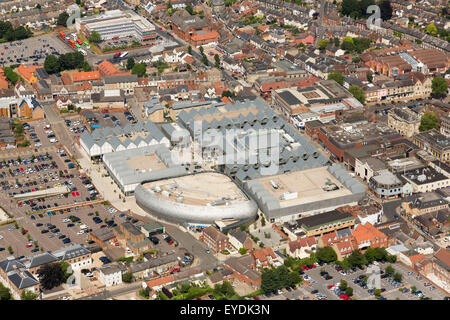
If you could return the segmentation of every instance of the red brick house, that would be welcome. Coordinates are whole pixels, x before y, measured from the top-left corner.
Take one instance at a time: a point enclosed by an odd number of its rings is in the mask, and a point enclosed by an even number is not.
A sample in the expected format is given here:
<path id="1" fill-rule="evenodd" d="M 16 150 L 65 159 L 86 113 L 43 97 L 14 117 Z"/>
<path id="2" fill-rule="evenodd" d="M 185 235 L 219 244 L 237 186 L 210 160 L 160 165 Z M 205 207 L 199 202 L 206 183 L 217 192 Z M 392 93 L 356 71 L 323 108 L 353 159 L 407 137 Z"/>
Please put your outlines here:
<path id="1" fill-rule="evenodd" d="M 211 227 L 204 228 L 200 237 L 201 242 L 202 241 L 215 253 L 221 252 L 229 247 L 229 238 L 214 227 L 210 226 Z"/>

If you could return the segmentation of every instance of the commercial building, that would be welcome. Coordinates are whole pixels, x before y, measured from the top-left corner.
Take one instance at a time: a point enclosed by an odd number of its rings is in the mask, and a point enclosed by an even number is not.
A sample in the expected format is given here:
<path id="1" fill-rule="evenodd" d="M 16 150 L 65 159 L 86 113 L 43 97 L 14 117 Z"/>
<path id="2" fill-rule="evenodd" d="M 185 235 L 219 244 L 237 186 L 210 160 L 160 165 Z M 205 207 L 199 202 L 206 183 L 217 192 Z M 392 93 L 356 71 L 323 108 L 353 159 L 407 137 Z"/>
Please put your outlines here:
<path id="1" fill-rule="evenodd" d="M 255 290 L 260 288 L 261 282 L 261 273 L 254 269 L 254 260 L 251 255 L 247 254 L 240 257 L 232 257 L 224 262 L 224 268 L 233 272 L 230 277 L 249 286 Z"/>
<path id="2" fill-rule="evenodd" d="M 150 240 L 146 238 L 144 234 L 132 224 L 128 222 L 121 223 L 121 225 L 114 227 L 113 231 L 115 235 L 117 240 L 121 245 L 123 247 L 127 247 L 134 255 L 139 255 L 146 251 L 150 250 L 152 248 Z"/>
<path id="3" fill-rule="evenodd" d="M 443 116 L 445 117 L 441 117 L 440 129 L 440 133 L 445 136 L 448 137 L 450 137 L 450 117 L 448 116 Z"/>
<path id="4" fill-rule="evenodd" d="M 345 171 L 340 165 L 335 164 L 328 167 L 321 167 L 290 172 L 272 176 L 268 176 L 246 181 L 244 187 L 248 194 L 256 200 L 260 209 L 269 218 L 270 222 L 274 222 L 278 221 L 283 222 L 297 219 L 303 216 L 321 213 L 333 210 L 341 206 L 348 205 L 356 205 L 359 200 L 364 196 L 365 192 L 364 186 L 358 182 Z M 300 181 L 304 183 L 297 183 Z"/>
<path id="5" fill-rule="evenodd" d="M 118 37 L 133 37 L 139 41 L 151 40 L 153 31 L 155 31 L 155 26 L 143 17 L 131 11 L 111 10 L 98 15 L 83 18 L 77 21 L 77 25 L 87 38 L 93 30 L 100 34 L 102 40 L 109 40 Z"/>
<path id="6" fill-rule="evenodd" d="M 229 238 L 214 227 L 210 225 L 210 227 L 205 228 L 202 230 L 202 234 L 200 238 L 200 240 L 204 242 L 207 246 L 209 248 L 215 253 L 218 253 L 224 250 L 229 248 Z"/>
<path id="7" fill-rule="evenodd" d="M 419 132 L 420 118 L 418 114 L 408 108 L 405 107 L 401 108 L 392 108 L 388 114 L 388 126 L 395 130 L 402 135 L 411 138 L 415 134 Z"/>
<path id="8" fill-rule="evenodd" d="M 432 129 L 415 135 L 412 138 L 413 143 L 423 150 L 424 150 L 431 154 L 435 157 L 442 162 L 450 162 L 450 138 L 440 133 L 436 129 Z"/>
<path id="9" fill-rule="evenodd" d="M 330 151 L 332 157 L 341 162 L 344 162 L 344 154 L 350 150 L 359 149 L 365 146 L 373 144 L 381 144 L 392 143 L 404 139 L 401 135 L 386 125 L 379 123 L 365 123 L 367 124 L 345 125 L 325 125 L 318 128 L 318 130 L 312 132 L 316 135 L 312 137 L 316 139 Z"/>
<path id="10" fill-rule="evenodd" d="M 161 144 L 156 144 L 132 149 L 108 153 L 103 156 L 103 162 L 106 169 L 119 188 L 124 194 L 129 195 L 133 193 L 138 185 L 144 181 L 152 181 L 186 174 L 186 169 L 173 160 L 174 155 L 170 153 L 166 146 Z"/>
<path id="11" fill-rule="evenodd" d="M 299 88 L 295 87 L 273 90 L 272 95 L 272 101 L 275 107 L 279 109 L 289 122 L 294 115 L 306 112 L 314 112 L 319 114 L 323 122 L 328 122 L 336 118 L 336 114 L 340 114 L 345 110 L 364 107 L 348 91 L 333 80 L 323 80 L 315 83 L 315 86 Z"/>
<path id="12" fill-rule="evenodd" d="M 369 187 L 374 193 L 378 197 L 384 199 L 390 199 L 399 197 L 404 194 L 404 184 L 396 175 L 389 171 L 387 169 L 379 171 L 377 175 L 371 177 L 369 181 Z"/>
<path id="13" fill-rule="evenodd" d="M 240 220 L 247 221 L 252 220 L 256 217 L 257 207 L 256 203 L 245 194 L 230 178 L 223 174 L 215 172 L 204 172 L 202 173 L 192 174 L 166 179 L 162 179 L 150 182 L 144 182 L 136 187 L 135 191 L 136 203 L 148 212 L 165 220 L 193 226 L 206 226 L 214 224 L 217 220 Z"/>
<path id="14" fill-rule="evenodd" d="M 405 171 L 402 175 L 403 178 L 413 186 L 413 192 L 423 193 L 424 192 L 430 192 L 442 188 L 448 187 L 450 184 L 450 177 L 436 170 L 432 166 L 427 166 L 422 168 L 413 170 Z"/>
<path id="15" fill-rule="evenodd" d="M 307 237 L 318 236 L 335 231 L 342 229 L 351 228 L 355 225 L 355 217 L 352 215 L 350 213 L 338 210 L 330 211 L 314 215 L 298 219 L 296 222 L 290 222 L 286 224 L 288 227 L 296 233 L 303 231 L 303 234 Z"/>
<path id="16" fill-rule="evenodd" d="M 16 300 L 20 300 L 20 297 L 23 291 L 28 290 L 35 293 L 39 293 L 40 288 L 39 281 L 28 271 L 26 266 L 22 262 L 17 259 L 13 257 L 9 257 L 4 260 L 0 262 L 0 280 L 5 287 L 9 288 L 11 293 Z"/>
<path id="17" fill-rule="evenodd" d="M 101 283 L 102 283 L 107 287 L 109 287 L 122 284 L 122 277 L 123 271 L 119 264 L 108 264 L 98 268 L 98 278 Z"/>
<path id="18" fill-rule="evenodd" d="M 137 124 L 133 125 L 128 124 L 123 128 L 116 126 L 113 128 L 107 127 L 103 128 L 99 128 L 90 133 L 86 130 L 80 135 L 80 145 L 89 158 L 99 157 L 108 153 L 140 148 L 141 147 L 163 144 L 169 147 L 170 143 L 169 141 L 155 124 L 150 121 L 143 123 L 138 122 Z"/>

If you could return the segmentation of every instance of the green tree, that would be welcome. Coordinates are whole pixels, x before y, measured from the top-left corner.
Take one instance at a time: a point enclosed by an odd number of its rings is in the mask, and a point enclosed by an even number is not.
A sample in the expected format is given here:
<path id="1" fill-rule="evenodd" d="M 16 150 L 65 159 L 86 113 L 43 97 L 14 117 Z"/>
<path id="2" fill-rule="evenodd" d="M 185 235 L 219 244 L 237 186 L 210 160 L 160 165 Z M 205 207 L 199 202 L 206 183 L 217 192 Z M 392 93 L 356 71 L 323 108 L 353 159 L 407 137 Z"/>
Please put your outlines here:
<path id="1" fill-rule="evenodd" d="M 397 272 L 397 273 L 394 274 L 393 279 L 398 282 L 402 282 L 402 274 L 401 274 Z"/>
<path id="2" fill-rule="evenodd" d="M 84 61 L 82 68 L 84 72 L 88 72 L 92 71 L 92 68 L 87 61 Z"/>
<path id="3" fill-rule="evenodd" d="M 321 248 L 317 251 L 316 256 L 318 260 L 328 263 L 333 262 L 337 260 L 337 255 L 335 251 L 334 251 L 332 247 L 327 246 L 322 248 Z"/>
<path id="4" fill-rule="evenodd" d="M 411 288 L 411 292 L 413 293 L 417 292 L 417 290 L 416 286 L 412 286 Z"/>
<path id="5" fill-rule="evenodd" d="M 0 281 L 0 301 L 7 300 L 11 300 L 12 298 L 12 296 L 10 292 L 9 288 L 5 287 Z"/>
<path id="6" fill-rule="evenodd" d="M 69 17 L 69 14 L 65 11 L 60 14 L 59 15 L 57 21 L 57 25 L 58 25 L 62 26 L 67 27 L 67 21 Z"/>
<path id="7" fill-rule="evenodd" d="M 391 4 L 389 0 L 384 0 L 380 1 L 379 4 L 378 4 L 380 8 L 381 19 L 385 21 L 389 20 L 392 18 L 392 14 L 393 10 Z"/>
<path id="8" fill-rule="evenodd" d="M 52 263 L 41 266 L 38 272 L 39 280 L 42 288 L 45 290 L 50 290 L 55 287 L 57 287 L 63 283 L 65 278 L 65 275 L 59 263 Z"/>
<path id="9" fill-rule="evenodd" d="M 102 39 L 101 40 L 101 35 L 96 31 L 92 31 L 89 35 L 88 40 L 91 42 L 96 43 L 100 43 Z"/>
<path id="10" fill-rule="evenodd" d="M 134 65 L 131 72 L 132 74 L 136 74 L 139 77 L 143 77 L 146 73 L 146 64 L 144 63 L 138 63 Z"/>
<path id="11" fill-rule="evenodd" d="M 363 89 L 358 86 L 354 85 L 351 85 L 349 89 L 349 91 L 355 98 L 356 99 L 362 104 L 366 103 L 365 102 L 365 97 Z"/>
<path id="12" fill-rule="evenodd" d="M 28 290 L 24 290 L 21 295 L 21 300 L 36 300 L 39 296 L 39 294 L 32 292 L 34 291 Z"/>
<path id="13" fill-rule="evenodd" d="M 195 13 L 195 12 L 191 4 L 188 3 L 185 7 L 185 9 L 188 13 L 189 12 L 190 15 L 194 15 Z"/>
<path id="14" fill-rule="evenodd" d="M 345 291 L 347 289 L 348 285 L 347 281 L 345 280 L 341 280 L 339 287 L 339 288 L 341 291 Z"/>
<path id="15" fill-rule="evenodd" d="M 427 131 L 433 129 L 438 128 L 438 119 L 436 115 L 432 112 L 425 112 L 421 118 L 421 122 L 419 127 L 419 131 L 424 132 L 422 131 Z"/>
<path id="16" fill-rule="evenodd" d="M 202 54 L 202 60 L 201 58 L 202 63 L 208 66 L 209 64 L 208 60 L 206 56 L 207 55 Z"/>
<path id="17" fill-rule="evenodd" d="M 192 55 L 192 48 L 189 44 L 188 50 L 188 54 Z"/>
<path id="18" fill-rule="evenodd" d="M 300 283 L 302 279 L 301 279 L 300 275 L 296 272 L 293 271 L 288 274 L 287 281 L 288 286 L 290 286 L 292 287 Z"/>
<path id="19" fill-rule="evenodd" d="M 127 67 L 126 65 L 127 70 L 132 70 L 135 64 L 135 61 L 133 57 L 129 57 L 127 61 Z"/>
<path id="20" fill-rule="evenodd" d="M 327 79 L 330 80 L 334 80 L 341 85 L 343 85 L 344 81 L 344 76 L 339 72 L 331 72 L 330 74 L 329 72 Z"/>
<path id="21" fill-rule="evenodd" d="M 60 64 L 59 60 L 56 56 L 52 55 L 48 55 L 45 60 L 44 65 L 44 69 L 50 74 L 56 73 L 60 71 Z"/>
<path id="22" fill-rule="evenodd" d="M 199 48 L 200 53 L 203 54 L 204 53 L 204 49 L 201 45 Z"/>
<path id="23" fill-rule="evenodd" d="M 215 62 L 215 66 L 216 68 L 220 68 L 220 58 L 218 54 L 215 54 L 214 56 Z"/>
<path id="24" fill-rule="evenodd" d="M 3 68 L 5 77 L 13 84 L 15 85 L 18 81 L 19 79 L 19 75 L 15 72 L 13 71 L 11 67 L 5 67 Z"/>
<path id="25" fill-rule="evenodd" d="M 425 28 L 425 32 L 434 36 L 437 34 L 437 30 L 436 26 L 432 23 L 430 24 Z"/>
<path id="26" fill-rule="evenodd" d="M 367 82 L 368 80 L 371 84 L 373 80 L 373 76 L 372 73 L 367 73 Z"/>
<path id="27" fill-rule="evenodd" d="M 345 37 L 341 44 L 341 49 L 345 51 L 351 52 L 355 50 L 355 47 L 354 42 L 352 37 L 346 36 L 348 37 Z"/>
<path id="28" fill-rule="evenodd" d="M 14 251 L 11 246 L 7 246 L 9 247 L 7 248 L 9 253 L 12 254 L 14 253 Z"/>
<path id="29" fill-rule="evenodd" d="M 432 81 L 432 94 L 437 97 L 442 97 L 446 96 L 448 87 L 448 83 L 447 80 L 442 77 L 434 77 Z"/>
<path id="30" fill-rule="evenodd" d="M 317 41 L 319 42 L 317 43 L 320 50 L 324 51 L 328 45 L 329 44 L 329 40 L 319 40 L 321 41 Z"/>
<path id="31" fill-rule="evenodd" d="M 348 260 L 351 266 L 364 266 L 367 264 L 367 260 L 366 257 L 357 250 L 355 250 L 349 255 Z"/>
<path id="32" fill-rule="evenodd" d="M 127 283 L 131 283 L 132 281 L 132 274 L 131 272 L 127 272 L 123 274 L 122 277 L 122 281 Z"/>
<path id="33" fill-rule="evenodd" d="M 353 294 L 353 288 L 349 287 L 348 286 L 345 290 L 345 294 L 348 296 L 352 296 Z"/>
<path id="34" fill-rule="evenodd" d="M 71 270 L 70 272 L 68 271 L 72 269 L 71 268 L 70 264 L 64 261 L 60 261 L 59 264 L 64 275 L 64 282 L 68 281 L 67 280 L 73 273 Z"/>
<path id="35" fill-rule="evenodd" d="M 390 265 L 386 267 L 385 270 L 386 274 L 394 274 L 395 270 L 391 265 Z"/>

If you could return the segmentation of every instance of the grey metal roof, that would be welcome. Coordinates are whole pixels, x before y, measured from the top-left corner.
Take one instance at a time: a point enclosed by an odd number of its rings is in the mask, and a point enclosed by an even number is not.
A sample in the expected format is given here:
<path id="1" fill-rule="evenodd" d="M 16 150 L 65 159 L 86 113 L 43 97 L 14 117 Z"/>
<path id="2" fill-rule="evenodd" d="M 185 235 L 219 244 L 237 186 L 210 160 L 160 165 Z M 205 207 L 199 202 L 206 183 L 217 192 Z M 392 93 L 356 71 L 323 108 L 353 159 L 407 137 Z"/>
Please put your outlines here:
<path id="1" fill-rule="evenodd" d="M 61 248 L 60 249 L 53 252 L 53 255 L 59 259 L 64 261 L 70 259 L 85 255 L 90 253 L 91 252 L 87 247 L 86 245 L 82 244 L 71 244 L 71 245 Z"/>

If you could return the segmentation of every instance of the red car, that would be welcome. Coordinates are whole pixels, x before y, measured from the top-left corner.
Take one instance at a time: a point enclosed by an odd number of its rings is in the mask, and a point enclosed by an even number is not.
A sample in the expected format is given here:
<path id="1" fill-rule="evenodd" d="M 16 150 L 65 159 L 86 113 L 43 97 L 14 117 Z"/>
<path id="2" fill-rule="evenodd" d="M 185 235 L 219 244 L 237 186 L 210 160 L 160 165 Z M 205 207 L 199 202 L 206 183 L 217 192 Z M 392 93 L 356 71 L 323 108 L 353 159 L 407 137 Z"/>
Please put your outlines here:
<path id="1" fill-rule="evenodd" d="M 327 286 L 327 289 L 331 289 L 334 288 L 334 285 L 331 285 L 331 284 Z"/>
<path id="2" fill-rule="evenodd" d="M 32 244 L 27 244 L 26 246 L 27 248 L 32 247 Z"/>
<path id="3" fill-rule="evenodd" d="M 313 264 L 309 266 L 312 268 L 316 268 L 317 267 Z"/>
<path id="4" fill-rule="evenodd" d="M 174 243 L 174 242 L 175 241 L 171 240 L 167 243 L 170 245 Z"/>
<path id="5" fill-rule="evenodd" d="M 72 196 L 75 196 L 75 192 L 72 192 Z"/>
<path id="6" fill-rule="evenodd" d="M 341 294 L 340 297 L 342 300 L 348 300 L 350 297 L 344 294 Z"/>
<path id="7" fill-rule="evenodd" d="M 80 195 L 79 192 L 76 192 L 76 196 L 79 196 Z"/>
<path id="8" fill-rule="evenodd" d="M 21 167 L 20 170 L 22 172 L 25 170 Z"/>
<path id="9" fill-rule="evenodd" d="M 22 207 L 22 203 L 20 202 L 18 202 L 18 206 L 21 207 Z"/>

